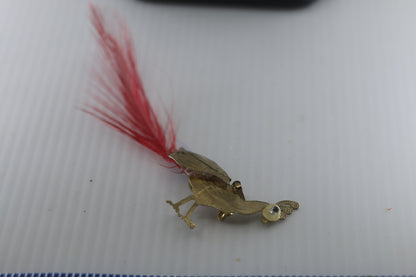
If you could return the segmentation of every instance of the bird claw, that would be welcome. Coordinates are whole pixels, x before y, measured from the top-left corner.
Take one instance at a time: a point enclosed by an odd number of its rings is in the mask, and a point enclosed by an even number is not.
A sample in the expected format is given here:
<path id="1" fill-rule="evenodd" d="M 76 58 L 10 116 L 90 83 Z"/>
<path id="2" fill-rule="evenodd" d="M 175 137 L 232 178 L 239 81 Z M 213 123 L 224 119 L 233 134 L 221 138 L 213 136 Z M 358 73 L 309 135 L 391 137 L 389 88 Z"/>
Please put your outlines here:
<path id="1" fill-rule="evenodd" d="M 178 215 L 178 216 L 182 216 L 180 214 L 179 207 L 178 205 L 173 203 L 172 201 L 168 200 L 167 199 L 166 203 L 170 204 L 176 212 Z"/>

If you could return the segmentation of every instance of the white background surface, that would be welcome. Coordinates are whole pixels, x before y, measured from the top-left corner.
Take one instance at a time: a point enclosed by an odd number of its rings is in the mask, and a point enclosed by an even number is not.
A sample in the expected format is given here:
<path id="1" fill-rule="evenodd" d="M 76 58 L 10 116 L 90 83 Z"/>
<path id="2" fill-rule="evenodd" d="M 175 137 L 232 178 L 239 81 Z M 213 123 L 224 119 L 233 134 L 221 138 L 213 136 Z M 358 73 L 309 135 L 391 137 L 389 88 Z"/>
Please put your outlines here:
<path id="1" fill-rule="evenodd" d="M 269 226 L 262 225 L 258 216 L 229 218 L 225 223 L 216 222 L 216 212 L 209 208 L 198 208 L 192 218 L 198 227 L 190 231 L 166 203 L 165 199 L 178 200 L 190 194 L 185 178 L 159 166 L 152 154 L 75 108 L 84 101 L 96 47 L 88 17 L 88 3 L 84 1 L 27 0 L 23 1 L 1 0 L 0 9 L 0 272 L 49 271 L 160 274 L 416 274 L 416 242 L 416 0 L 319 1 L 305 9 L 291 11 L 226 7 L 159 4 L 131 0 L 99 1 L 101 6 L 118 10 L 131 29 L 137 48 L 138 64 L 151 99 L 169 106 L 173 99 L 179 140 L 192 150 L 214 159 L 234 178 L 242 181 L 247 198 L 273 202 L 283 199 L 299 200 L 301 208 L 284 222 Z"/>

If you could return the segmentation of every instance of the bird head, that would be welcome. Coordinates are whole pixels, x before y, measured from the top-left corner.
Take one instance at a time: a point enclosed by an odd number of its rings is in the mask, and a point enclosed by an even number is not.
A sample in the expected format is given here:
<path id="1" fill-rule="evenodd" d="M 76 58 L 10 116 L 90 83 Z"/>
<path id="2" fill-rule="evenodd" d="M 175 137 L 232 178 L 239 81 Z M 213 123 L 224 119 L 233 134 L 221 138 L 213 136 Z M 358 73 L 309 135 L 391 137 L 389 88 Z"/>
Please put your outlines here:
<path id="1" fill-rule="evenodd" d="M 299 205 L 297 202 L 288 200 L 283 200 L 285 201 L 279 201 L 278 203 L 274 204 L 270 204 L 265 207 L 262 212 L 262 222 L 265 223 L 274 222 L 279 220 L 283 220 L 295 210 L 299 209 Z"/>

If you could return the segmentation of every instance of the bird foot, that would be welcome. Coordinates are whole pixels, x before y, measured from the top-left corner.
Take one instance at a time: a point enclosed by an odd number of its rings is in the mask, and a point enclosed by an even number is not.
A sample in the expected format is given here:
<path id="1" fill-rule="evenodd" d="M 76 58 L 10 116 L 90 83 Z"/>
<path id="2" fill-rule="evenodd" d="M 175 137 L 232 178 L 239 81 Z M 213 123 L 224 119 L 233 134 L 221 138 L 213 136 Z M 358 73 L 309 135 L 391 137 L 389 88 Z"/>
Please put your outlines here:
<path id="1" fill-rule="evenodd" d="M 179 217 L 184 220 L 191 229 L 193 229 L 196 225 L 189 218 L 192 212 L 197 206 L 195 203 L 188 212 L 186 216 L 184 216 L 181 214 L 180 213 L 179 207 L 181 203 L 173 203 L 172 201 L 168 200 L 166 202 L 171 205 L 176 212 L 178 216 Z"/>
<path id="2" fill-rule="evenodd" d="M 172 201 L 168 200 L 167 199 L 166 203 L 170 204 L 176 212 L 178 215 L 178 216 L 182 216 L 180 214 L 179 208 L 179 205 L 173 203 Z"/>

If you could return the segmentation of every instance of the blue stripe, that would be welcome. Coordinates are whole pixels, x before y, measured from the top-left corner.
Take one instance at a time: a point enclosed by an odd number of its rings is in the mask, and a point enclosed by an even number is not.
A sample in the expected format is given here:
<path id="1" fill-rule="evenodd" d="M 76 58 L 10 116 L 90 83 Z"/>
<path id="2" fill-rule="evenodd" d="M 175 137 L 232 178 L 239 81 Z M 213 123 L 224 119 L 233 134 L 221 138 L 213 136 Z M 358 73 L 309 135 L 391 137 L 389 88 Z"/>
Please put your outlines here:
<path id="1" fill-rule="evenodd" d="M 247 275 L 239 276 L 241 275 L 229 276 L 220 275 L 214 276 L 195 276 L 191 275 L 187 276 L 175 275 L 136 275 L 114 274 L 110 274 L 76 273 L 53 273 L 0 273 L 0 277 L 369 277 L 366 275 L 305 275 L 259 275 Z M 373 275 L 370 277 L 416 277 L 416 275 Z"/>

